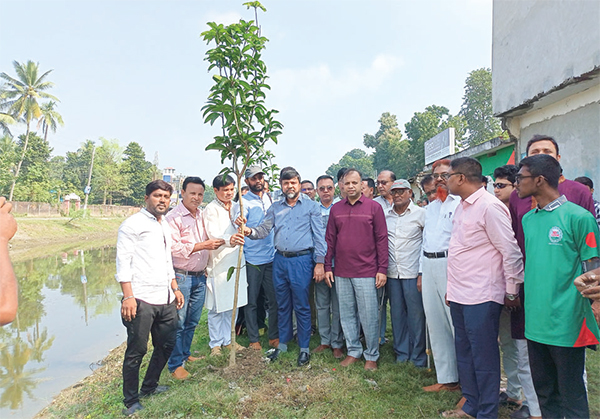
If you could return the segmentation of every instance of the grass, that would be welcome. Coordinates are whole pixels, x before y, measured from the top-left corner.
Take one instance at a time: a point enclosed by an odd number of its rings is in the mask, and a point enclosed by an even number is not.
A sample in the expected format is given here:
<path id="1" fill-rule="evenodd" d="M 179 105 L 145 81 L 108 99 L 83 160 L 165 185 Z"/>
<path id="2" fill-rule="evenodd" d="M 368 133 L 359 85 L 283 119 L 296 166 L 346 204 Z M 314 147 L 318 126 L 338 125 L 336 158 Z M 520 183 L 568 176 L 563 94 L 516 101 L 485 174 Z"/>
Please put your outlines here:
<path id="1" fill-rule="evenodd" d="M 415 368 L 410 364 L 395 364 L 390 342 L 382 347 L 378 371 L 370 372 L 364 371 L 362 362 L 343 369 L 329 351 L 311 356 L 310 367 L 296 368 L 298 346 L 290 343 L 288 352 L 275 363 L 265 363 L 261 354 L 248 349 L 238 354 L 236 367 L 228 368 L 228 352 L 217 358 L 209 356 L 206 310 L 196 331 L 192 349 L 193 356 L 207 356 L 187 366 L 192 378 L 182 382 L 173 380 L 165 368 L 160 383 L 172 386 L 167 393 L 142 400 L 145 409 L 136 416 L 142 418 L 242 418 L 247 417 L 272 418 L 438 418 L 440 410 L 452 409 L 460 397 L 459 393 L 424 393 L 420 387 L 436 383 L 435 372 Z M 104 366 L 82 382 L 66 390 L 48 407 L 38 417 L 64 418 L 111 418 L 120 416 L 122 407 L 121 366 L 124 349 L 124 344 L 111 353 L 105 360 Z M 600 353 L 587 351 L 588 382 L 591 417 L 600 417 Z M 509 418 L 510 410 L 501 407 L 500 418 Z M 247 347 L 248 341 L 246 335 L 238 337 L 239 343 Z M 320 344 L 316 334 L 311 340 L 311 349 Z M 261 343 L 265 349 L 268 344 L 267 336 L 261 336 Z M 149 359 L 147 354 L 141 367 L 144 372 Z"/>

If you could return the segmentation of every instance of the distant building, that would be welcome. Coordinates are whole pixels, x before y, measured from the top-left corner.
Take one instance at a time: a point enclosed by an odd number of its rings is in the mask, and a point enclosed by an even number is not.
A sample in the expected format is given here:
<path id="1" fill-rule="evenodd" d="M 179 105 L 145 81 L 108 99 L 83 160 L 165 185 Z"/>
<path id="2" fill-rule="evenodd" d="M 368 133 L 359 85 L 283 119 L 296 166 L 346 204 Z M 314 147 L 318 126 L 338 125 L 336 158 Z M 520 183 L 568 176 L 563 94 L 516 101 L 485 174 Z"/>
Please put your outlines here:
<path id="1" fill-rule="evenodd" d="M 168 183 L 172 183 L 174 179 L 175 175 L 175 169 L 171 167 L 167 167 L 163 169 L 163 181 L 167 182 Z"/>
<path id="2" fill-rule="evenodd" d="M 517 142 L 516 155 L 517 163 L 524 155 L 527 141 L 535 134 L 545 134 L 554 137 L 560 145 L 561 163 L 566 177 L 571 179 L 584 174 L 600 184 L 600 168 L 599 162 L 600 143 L 600 2 L 581 0 L 565 1 L 523 0 L 517 1 L 493 0 L 493 45 L 492 49 L 493 105 L 494 115 L 502 119 L 503 126 Z"/>

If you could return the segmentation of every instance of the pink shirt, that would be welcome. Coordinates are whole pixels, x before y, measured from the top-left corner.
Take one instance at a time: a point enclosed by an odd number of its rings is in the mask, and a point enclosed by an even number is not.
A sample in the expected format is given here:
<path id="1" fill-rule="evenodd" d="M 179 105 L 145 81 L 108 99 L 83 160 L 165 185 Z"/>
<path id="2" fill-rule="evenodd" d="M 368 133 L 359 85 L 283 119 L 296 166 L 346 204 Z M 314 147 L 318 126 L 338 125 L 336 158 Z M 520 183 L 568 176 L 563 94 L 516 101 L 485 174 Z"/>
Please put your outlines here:
<path id="1" fill-rule="evenodd" d="M 449 247 L 447 277 L 447 299 L 460 304 L 471 305 L 492 301 L 503 305 L 506 293 L 517 294 L 519 284 L 523 282 L 523 269 L 522 256 L 512 230 L 510 215 L 507 207 L 493 195 L 487 192 L 484 188 L 481 188 L 459 203 L 455 213 Z"/>
<path id="2" fill-rule="evenodd" d="M 202 212 L 198 209 L 195 218 L 190 212 L 181 202 L 176 207 L 169 212 L 166 217 L 172 232 L 172 244 L 171 249 L 174 268 L 196 272 L 205 270 L 207 264 L 210 251 L 204 250 L 192 253 L 195 244 L 206 241 L 207 237 L 204 226 Z"/>

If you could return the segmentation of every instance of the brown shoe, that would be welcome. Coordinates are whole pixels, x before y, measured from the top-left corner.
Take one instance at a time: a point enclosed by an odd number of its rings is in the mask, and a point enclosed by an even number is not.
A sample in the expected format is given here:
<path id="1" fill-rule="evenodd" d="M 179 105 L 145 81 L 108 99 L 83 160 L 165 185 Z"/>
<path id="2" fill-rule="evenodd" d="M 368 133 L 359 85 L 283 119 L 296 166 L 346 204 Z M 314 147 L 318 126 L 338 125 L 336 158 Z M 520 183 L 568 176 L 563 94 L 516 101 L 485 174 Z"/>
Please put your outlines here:
<path id="1" fill-rule="evenodd" d="M 465 397 L 461 397 L 461 398 L 457 404 L 455 408 L 456 409 L 462 409 L 466 401 L 466 399 Z"/>
<path id="2" fill-rule="evenodd" d="M 351 356 L 347 356 L 342 362 L 341 360 L 340 366 L 345 367 L 346 367 L 354 363 L 359 361 L 359 359 Z"/>
<path id="3" fill-rule="evenodd" d="M 203 357 L 197 357 L 189 356 L 186 361 L 187 362 L 194 362 L 200 360 L 205 358 Z"/>
<path id="4" fill-rule="evenodd" d="M 461 389 L 459 383 L 450 383 L 442 384 L 438 383 L 430 386 L 423 387 L 424 392 L 431 392 L 452 391 L 460 391 Z"/>
<path id="5" fill-rule="evenodd" d="M 334 358 L 339 359 L 343 358 L 344 356 L 344 354 L 341 348 L 333 348 L 333 354 Z"/>
<path id="6" fill-rule="evenodd" d="M 445 418 L 472 418 L 472 416 L 468 414 L 461 409 L 453 409 L 455 410 L 450 410 L 442 412 L 441 416 Z"/>
<path id="7" fill-rule="evenodd" d="M 365 362 L 364 369 L 370 371 L 374 371 L 378 369 L 376 361 L 368 361 L 368 360 Z"/>
<path id="8" fill-rule="evenodd" d="M 240 351 L 245 349 L 247 348 L 241 345 L 236 342 L 234 342 L 235 347 L 236 351 Z M 223 348 L 226 349 L 230 350 L 231 348 L 231 344 L 227 345 L 224 345 Z"/>
<path id="9" fill-rule="evenodd" d="M 184 380 L 188 378 L 189 378 L 189 374 L 184 368 L 180 366 L 170 375 L 175 379 L 180 380 Z"/>
<path id="10" fill-rule="evenodd" d="M 328 349 L 332 347 L 329 345 L 324 345 L 322 344 L 320 345 L 311 352 L 316 353 L 320 353 Z"/>
<path id="11" fill-rule="evenodd" d="M 262 350 L 261 344 L 258 342 L 252 342 L 249 344 L 249 348 L 259 351 Z"/>
<path id="12" fill-rule="evenodd" d="M 222 346 L 216 346 L 212 348 L 211 351 L 210 355 L 213 356 L 220 356 L 222 354 L 221 347 Z"/>
<path id="13" fill-rule="evenodd" d="M 274 348 L 278 348 L 279 344 L 279 339 L 277 338 L 275 339 L 270 339 L 269 342 L 269 346 Z"/>

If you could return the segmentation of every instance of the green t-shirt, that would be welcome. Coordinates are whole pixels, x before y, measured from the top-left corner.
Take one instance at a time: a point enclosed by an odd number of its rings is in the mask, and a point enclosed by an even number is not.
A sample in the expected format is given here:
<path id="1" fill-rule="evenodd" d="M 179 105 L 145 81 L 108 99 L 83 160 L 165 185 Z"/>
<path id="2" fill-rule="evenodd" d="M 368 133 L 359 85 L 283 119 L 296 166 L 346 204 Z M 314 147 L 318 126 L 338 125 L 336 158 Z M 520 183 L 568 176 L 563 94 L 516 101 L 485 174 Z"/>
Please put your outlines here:
<path id="1" fill-rule="evenodd" d="M 592 312 L 590 300 L 581 296 L 573 283 L 574 279 L 582 273 L 581 262 L 599 256 L 598 239 L 599 233 L 596 220 L 588 210 L 570 202 L 566 202 L 552 211 L 532 210 L 525 215 L 522 220 L 525 239 L 525 250 L 527 257 L 524 276 L 525 298 L 525 338 L 544 344 L 565 347 L 580 347 L 597 344 L 600 336 L 600 332 Z"/>

